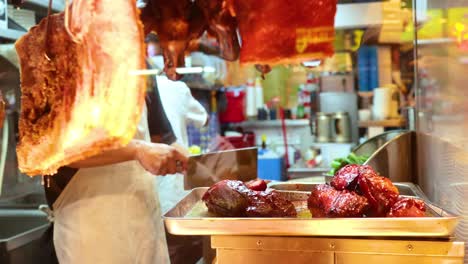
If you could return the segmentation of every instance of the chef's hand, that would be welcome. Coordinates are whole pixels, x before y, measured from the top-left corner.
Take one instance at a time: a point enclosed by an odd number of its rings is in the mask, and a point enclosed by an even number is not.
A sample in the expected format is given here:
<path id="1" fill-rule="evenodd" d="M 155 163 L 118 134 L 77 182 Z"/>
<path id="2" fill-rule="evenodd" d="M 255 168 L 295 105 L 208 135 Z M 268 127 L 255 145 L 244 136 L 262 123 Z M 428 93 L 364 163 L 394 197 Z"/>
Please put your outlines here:
<path id="1" fill-rule="evenodd" d="M 140 142 L 135 154 L 135 159 L 138 160 L 142 167 L 149 172 L 155 175 L 159 175 L 176 174 L 174 173 L 185 171 L 188 157 L 175 148 L 171 146 L 164 144 L 160 144 L 145 142 Z"/>

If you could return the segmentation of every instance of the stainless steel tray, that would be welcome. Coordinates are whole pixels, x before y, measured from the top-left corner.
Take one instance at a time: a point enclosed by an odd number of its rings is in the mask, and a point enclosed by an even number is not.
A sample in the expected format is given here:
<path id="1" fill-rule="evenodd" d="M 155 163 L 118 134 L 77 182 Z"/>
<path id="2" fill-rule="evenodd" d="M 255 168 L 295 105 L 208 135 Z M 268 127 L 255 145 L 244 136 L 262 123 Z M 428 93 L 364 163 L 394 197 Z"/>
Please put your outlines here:
<path id="1" fill-rule="evenodd" d="M 164 220 L 169 233 L 177 235 L 254 235 L 277 236 L 323 236 L 384 237 L 451 237 L 458 221 L 458 217 L 428 202 L 428 217 L 412 218 L 312 218 L 308 212 L 305 200 L 309 197 L 307 192 L 297 192 L 279 191 L 294 203 L 298 212 L 298 218 L 239 218 L 217 217 L 209 213 L 201 198 L 208 188 L 203 187 L 194 189 L 172 209 L 164 215 Z"/>
<path id="2" fill-rule="evenodd" d="M 284 182 L 282 183 L 274 182 L 269 184 L 269 188 L 281 191 L 294 191 L 307 192 L 311 192 L 312 190 L 317 184 L 311 183 L 304 183 L 296 182 L 292 183 Z M 424 200 L 428 200 L 426 196 L 418 186 L 412 183 L 408 182 L 395 182 L 394 185 L 398 188 L 400 195 L 418 197 Z"/>

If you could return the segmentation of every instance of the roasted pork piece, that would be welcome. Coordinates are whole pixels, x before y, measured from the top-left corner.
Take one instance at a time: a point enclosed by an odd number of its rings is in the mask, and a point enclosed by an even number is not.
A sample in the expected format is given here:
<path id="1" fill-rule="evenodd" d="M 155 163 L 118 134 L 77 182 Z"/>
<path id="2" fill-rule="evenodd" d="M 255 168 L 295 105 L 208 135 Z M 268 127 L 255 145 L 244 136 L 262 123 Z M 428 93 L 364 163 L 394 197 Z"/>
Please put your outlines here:
<path id="1" fill-rule="evenodd" d="M 364 212 L 365 216 L 375 217 L 394 216 L 419 216 L 423 215 L 425 208 L 424 202 L 419 200 L 399 198 L 399 191 L 393 184 L 390 179 L 381 176 L 369 166 L 359 165 L 347 165 L 339 170 L 331 180 L 331 185 L 334 189 L 330 187 L 320 187 L 313 191 L 310 200 L 309 198 L 310 207 L 315 210 L 320 203 L 325 204 L 328 202 L 323 196 L 327 197 L 337 192 L 335 191 L 348 191 L 366 198 L 368 205 L 367 210 Z"/>
<path id="2" fill-rule="evenodd" d="M 293 204 L 279 195 L 276 191 L 272 190 L 262 191 L 257 191 L 249 189 L 242 181 L 225 180 L 217 183 L 207 190 L 202 199 L 205 203 L 209 211 L 216 214 L 216 215 L 228 217 L 242 217 L 246 216 L 251 217 L 295 217 L 297 213 Z"/>
<path id="3" fill-rule="evenodd" d="M 343 190 L 347 189 L 352 191 L 355 190 L 360 170 L 360 165 L 350 164 L 342 168 L 335 174 L 330 183 L 335 189 L 339 190 Z"/>
<path id="4" fill-rule="evenodd" d="M 424 217 L 426 214 L 426 210 L 425 205 L 423 201 L 415 198 L 400 197 L 396 203 L 392 206 L 390 210 L 387 214 L 387 217 Z"/>
<path id="5" fill-rule="evenodd" d="M 246 210 L 246 216 L 251 217 L 296 217 L 297 213 L 295 208 L 293 204 L 289 201 L 280 196 L 277 192 L 273 191 L 269 191 L 263 192 L 257 192 L 249 194 L 249 205 Z"/>
<path id="6" fill-rule="evenodd" d="M 344 190 L 346 189 L 350 191 L 356 191 L 360 192 L 358 185 L 358 179 L 360 175 L 371 174 L 376 174 L 372 168 L 372 167 L 365 165 L 350 164 L 345 166 L 338 171 L 337 172 L 332 179 L 330 183 L 335 189 L 340 190 Z"/>
<path id="7" fill-rule="evenodd" d="M 399 195 L 399 191 L 393 184 L 390 179 L 380 176 L 373 171 L 368 170 L 366 173 L 360 174 L 358 181 L 359 189 L 363 196 L 365 196 L 369 202 L 370 206 L 367 216 L 381 217 L 385 216 L 392 206 L 397 200 Z"/>
<path id="8" fill-rule="evenodd" d="M 224 180 L 215 184 L 210 188 L 207 191 L 202 198 L 208 208 L 209 211 L 218 215 L 228 217 L 241 216 L 245 215 L 245 212 L 249 204 L 249 194 L 251 191 L 243 182 L 239 181 L 228 180 Z"/>
<path id="9" fill-rule="evenodd" d="M 308 207 L 313 217 L 362 217 L 365 213 L 369 206 L 368 202 L 366 198 L 355 193 L 345 190 L 338 191 L 331 186 L 324 184 L 315 187 L 308 200 Z"/>
<path id="10" fill-rule="evenodd" d="M 290 1 L 286 0 L 231 0 L 233 4 L 233 12 L 238 22 L 242 46 L 240 56 L 240 63 L 261 64 L 276 64 L 301 62 L 305 60 L 321 59 L 333 55 L 334 25 L 334 20 L 337 4 L 337 0 L 323 0 L 319 1 L 301 0 Z"/>
<path id="11" fill-rule="evenodd" d="M 69 19 L 66 21 L 64 13 L 56 14 L 44 19 L 16 42 L 16 47 L 21 67 L 21 111 L 19 123 L 19 143 L 17 149 L 19 169 L 30 176 L 53 174 L 60 167 L 97 154 L 103 151 L 124 146 L 133 138 L 143 109 L 145 90 L 145 78 L 129 73 L 145 67 L 145 50 L 143 40 L 143 32 L 139 19 L 137 8 L 134 1 L 114 0 L 75 0 L 67 9 Z M 46 36 L 48 20 L 51 33 Z"/>

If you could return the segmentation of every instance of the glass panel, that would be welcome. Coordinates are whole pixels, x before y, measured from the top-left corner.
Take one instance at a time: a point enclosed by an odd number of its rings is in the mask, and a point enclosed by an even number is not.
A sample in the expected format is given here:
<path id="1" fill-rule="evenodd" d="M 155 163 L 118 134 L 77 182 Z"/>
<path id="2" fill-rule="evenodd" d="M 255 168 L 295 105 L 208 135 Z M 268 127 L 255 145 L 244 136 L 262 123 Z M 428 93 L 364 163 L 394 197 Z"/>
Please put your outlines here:
<path id="1" fill-rule="evenodd" d="M 417 0 L 413 2 L 416 16 L 416 41 L 417 103 L 417 128 L 420 133 L 418 139 L 419 183 L 427 194 L 434 202 L 455 213 L 464 216 L 457 230 L 457 236 L 467 242 L 468 236 L 468 192 L 468 91 L 466 86 L 468 82 L 468 0 L 452 0 L 448 1 L 432 0 Z"/>

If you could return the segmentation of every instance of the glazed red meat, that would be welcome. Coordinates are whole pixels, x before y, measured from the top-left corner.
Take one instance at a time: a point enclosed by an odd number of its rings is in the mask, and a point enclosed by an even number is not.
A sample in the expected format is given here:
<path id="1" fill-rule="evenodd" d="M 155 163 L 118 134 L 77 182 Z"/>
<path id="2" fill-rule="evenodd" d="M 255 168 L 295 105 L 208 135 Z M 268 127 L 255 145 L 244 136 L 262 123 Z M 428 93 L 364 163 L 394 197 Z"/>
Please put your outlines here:
<path id="1" fill-rule="evenodd" d="M 413 198 L 401 197 L 400 197 L 396 203 L 392 206 L 388 214 L 387 213 L 387 217 L 424 217 L 426 214 L 426 210 L 425 203 L 421 200 Z"/>
<path id="2" fill-rule="evenodd" d="M 240 57 L 240 63 L 263 64 L 295 63 L 306 60 L 320 59 L 333 55 L 334 25 L 334 19 L 338 0 L 323 0 L 319 1 L 303 0 L 290 1 L 286 0 L 233 0 L 233 11 L 238 21 L 242 47 Z"/>
<path id="3" fill-rule="evenodd" d="M 224 180 L 215 184 L 210 188 L 207 191 L 202 198 L 208 208 L 209 212 L 211 212 L 221 216 L 231 217 L 236 216 L 243 216 L 249 204 L 249 193 L 251 192 L 243 182 L 239 181 L 228 180 Z"/>
<path id="4" fill-rule="evenodd" d="M 335 189 L 340 190 L 350 189 L 353 190 L 355 189 L 357 183 L 357 179 L 359 175 L 360 169 L 360 165 L 350 164 L 342 168 L 335 174 L 330 183 Z"/>
<path id="5" fill-rule="evenodd" d="M 361 165 L 351 164 L 343 167 L 335 174 L 330 183 L 335 189 L 340 190 L 360 191 L 357 188 L 358 179 L 360 175 L 365 175 L 371 173 L 376 174 L 372 167 L 365 165 Z"/>
<path id="6" fill-rule="evenodd" d="M 208 208 L 209 212 L 215 213 L 216 215 L 228 217 L 241 217 L 245 216 L 254 217 L 292 217 L 296 216 L 296 211 L 294 205 L 289 201 L 280 196 L 276 191 L 256 191 L 249 189 L 242 181 L 225 180 L 220 182 L 219 182 L 209 188 L 202 198 Z"/>
<path id="7" fill-rule="evenodd" d="M 358 195 L 356 193 L 345 190 L 339 191 L 328 185 L 324 184 L 315 187 L 308 200 L 308 207 L 313 217 L 362 217 L 368 208 L 368 202 L 366 198 Z"/>
<path id="8" fill-rule="evenodd" d="M 370 208 L 368 214 L 370 216 L 379 217 L 384 217 L 397 200 L 399 196 L 399 191 L 393 184 L 390 179 L 380 176 L 372 170 L 366 170 L 362 173 L 361 173 L 358 179 L 359 188 L 362 195 L 366 197 L 370 204 Z"/>
<path id="9" fill-rule="evenodd" d="M 295 208 L 293 204 L 289 201 L 280 196 L 277 192 L 273 191 L 265 192 L 257 192 L 249 196 L 249 205 L 246 210 L 246 216 L 251 217 L 296 217 L 297 213 Z"/>
<path id="10" fill-rule="evenodd" d="M 246 186 L 250 189 L 256 191 L 265 191 L 267 188 L 267 183 L 263 180 L 253 180 L 251 181 L 246 183 Z"/>

